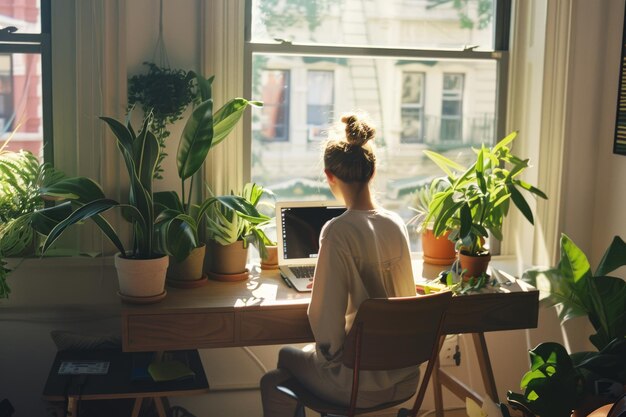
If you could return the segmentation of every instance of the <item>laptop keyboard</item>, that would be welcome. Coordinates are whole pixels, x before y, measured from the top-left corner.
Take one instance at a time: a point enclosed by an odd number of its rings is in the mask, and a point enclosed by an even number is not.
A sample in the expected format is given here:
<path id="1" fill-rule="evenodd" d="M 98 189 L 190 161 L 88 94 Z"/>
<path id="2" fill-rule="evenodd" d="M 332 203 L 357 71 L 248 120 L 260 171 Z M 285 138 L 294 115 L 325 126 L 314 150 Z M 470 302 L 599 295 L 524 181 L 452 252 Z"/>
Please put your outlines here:
<path id="1" fill-rule="evenodd" d="M 314 264 L 310 266 L 294 266 L 290 267 L 291 270 L 297 278 L 313 278 L 315 269 L 315 268 Z"/>

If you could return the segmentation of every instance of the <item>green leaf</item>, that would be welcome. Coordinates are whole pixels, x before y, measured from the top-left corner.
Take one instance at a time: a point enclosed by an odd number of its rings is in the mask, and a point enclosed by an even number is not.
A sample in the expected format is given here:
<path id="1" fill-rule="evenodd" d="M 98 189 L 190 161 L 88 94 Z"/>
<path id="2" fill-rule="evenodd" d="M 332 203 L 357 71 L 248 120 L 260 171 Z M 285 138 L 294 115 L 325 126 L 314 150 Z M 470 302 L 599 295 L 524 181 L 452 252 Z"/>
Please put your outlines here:
<path id="1" fill-rule="evenodd" d="M 242 116 L 249 102 L 243 98 L 236 98 L 230 100 L 215 113 L 213 124 L 214 131 L 213 146 L 214 146 L 222 142 L 234 128 Z"/>
<path id="2" fill-rule="evenodd" d="M 460 209 L 460 237 L 463 238 L 468 236 L 471 230 L 472 225 L 473 221 L 470 207 L 466 204 L 463 204 Z"/>
<path id="3" fill-rule="evenodd" d="M 609 344 L 614 338 L 624 338 L 626 335 L 626 281 L 615 277 L 600 276 L 591 279 L 594 288 L 588 288 L 591 304 L 591 308 L 588 313 L 589 318 L 597 333 L 589 338 L 599 351 Z"/>
<path id="4" fill-rule="evenodd" d="M 42 187 L 39 192 L 43 195 L 51 197 L 74 200 L 84 203 L 100 199 L 105 198 L 104 193 L 100 185 L 91 179 L 86 177 L 73 177 L 71 178 L 66 178 L 46 187 Z"/>
<path id="5" fill-rule="evenodd" d="M 137 171 L 137 176 L 141 184 L 146 191 L 150 193 L 152 192 L 152 183 L 160 152 L 159 142 L 153 133 L 148 129 L 148 125 L 144 123 L 144 127 L 135 141 L 134 164 Z"/>
<path id="6" fill-rule="evenodd" d="M 530 207 L 526 201 L 521 193 L 516 189 L 514 185 L 509 185 L 507 188 L 510 193 L 512 201 L 528 221 L 532 224 L 534 224 L 534 221 L 532 211 Z"/>
<path id="7" fill-rule="evenodd" d="M 451 178 L 456 178 L 455 173 L 452 171 L 461 172 L 465 171 L 465 168 L 459 164 L 449 159 L 438 153 L 427 150 L 423 150 L 424 154 L 428 157 L 445 172 L 447 176 Z"/>
<path id="8" fill-rule="evenodd" d="M 619 236 L 615 236 L 612 242 L 601 260 L 595 273 L 595 276 L 603 276 L 612 272 L 622 266 L 626 265 L 626 243 Z"/>
<path id="9" fill-rule="evenodd" d="M 200 93 L 201 101 L 204 102 L 208 100 L 212 100 L 212 84 L 215 77 L 211 76 L 210 78 L 206 79 L 199 74 L 195 73 L 196 80 L 199 93 Z"/>
<path id="10" fill-rule="evenodd" d="M 31 226 L 39 233 L 47 236 L 55 226 L 69 216 L 72 212 L 71 202 L 67 201 L 67 202 L 54 206 L 34 211 L 31 220 Z"/>
<path id="11" fill-rule="evenodd" d="M 497 143 L 492 149 L 492 151 L 494 154 L 506 146 L 510 143 L 517 137 L 518 131 L 513 131 L 504 138 Z"/>
<path id="12" fill-rule="evenodd" d="M 543 192 L 537 188 L 521 180 L 513 180 L 512 182 L 517 185 L 538 196 L 544 199 L 548 199 L 547 195 Z"/>
<path id="13" fill-rule="evenodd" d="M 49 248 L 62 234 L 68 227 L 86 219 L 90 218 L 102 212 L 119 205 L 116 201 L 108 199 L 101 199 L 89 203 L 79 208 L 53 228 L 43 244 L 42 252 L 45 253 Z M 111 234 L 107 231 L 106 235 L 121 253 L 125 253 L 124 247 L 116 234 Z"/>
<path id="14" fill-rule="evenodd" d="M 177 164 L 179 177 L 184 180 L 190 177 L 198 171 L 204 162 L 213 143 L 214 138 L 213 115 L 213 100 L 208 100 L 203 102 L 195 108 L 185 125 L 179 144 L 177 154 Z"/>
<path id="15" fill-rule="evenodd" d="M 153 198 L 154 204 L 159 207 L 161 211 L 165 209 L 170 209 L 175 211 L 179 213 L 184 213 L 185 211 L 182 203 L 179 196 L 176 192 L 172 191 L 163 191 L 154 193 Z"/>
<path id="16" fill-rule="evenodd" d="M 582 279 L 589 279 L 591 276 L 591 272 L 590 265 L 585 255 L 579 247 L 575 245 L 573 241 L 566 235 L 562 233 L 561 240 L 561 260 L 559 264 L 559 268 L 564 277 L 572 283 L 576 283 Z"/>
<path id="17" fill-rule="evenodd" d="M 167 253 L 180 262 L 187 258 L 193 249 L 199 246 L 196 233 L 197 227 L 194 220 L 188 216 L 183 215 L 179 215 L 164 224 L 164 227 L 160 229 L 164 234 L 160 238 L 166 242 L 165 248 Z"/>

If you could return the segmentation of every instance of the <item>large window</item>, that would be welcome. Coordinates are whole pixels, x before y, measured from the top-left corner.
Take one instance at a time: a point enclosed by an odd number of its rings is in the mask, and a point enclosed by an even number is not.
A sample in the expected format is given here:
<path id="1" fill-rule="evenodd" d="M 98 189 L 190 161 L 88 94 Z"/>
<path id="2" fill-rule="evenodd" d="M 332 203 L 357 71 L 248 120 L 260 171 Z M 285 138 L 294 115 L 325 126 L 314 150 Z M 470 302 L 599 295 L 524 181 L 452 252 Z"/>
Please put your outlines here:
<path id="1" fill-rule="evenodd" d="M 504 111 L 507 81 L 508 35 L 510 0 L 469 0 L 461 2 L 450 0 L 312 0 L 306 3 L 295 0 L 268 1 L 247 0 L 246 56 L 251 65 L 246 70 L 246 95 L 266 102 L 261 114 L 253 114 L 251 148 L 251 179 L 273 190 L 279 199 L 316 199 L 333 197 L 323 180 L 319 141 L 333 133 L 342 113 L 357 111 L 366 113 L 377 130 L 376 146 L 379 165 L 374 183 L 378 201 L 408 219 L 412 214 L 412 194 L 418 186 L 427 184 L 442 173 L 424 154 L 422 150 L 433 149 L 463 164 L 468 164 L 475 157 L 471 147 L 494 143 L 504 132 Z M 276 67 L 289 74 L 288 96 L 281 101 L 288 107 L 288 143 L 270 139 L 270 134 L 260 134 L 265 126 L 270 126 L 268 113 L 275 113 L 276 100 L 267 101 L 266 92 L 275 88 L 273 79 L 264 75 Z M 414 237 L 414 249 L 419 249 L 419 239 Z"/>
<path id="2" fill-rule="evenodd" d="M 50 0 L 0 0 L 0 44 L 0 147 L 10 138 L 10 142 L 6 145 L 6 149 L 14 150 L 25 149 L 52 162 L 51 123 L 51 90 L 50 19 Z"/>

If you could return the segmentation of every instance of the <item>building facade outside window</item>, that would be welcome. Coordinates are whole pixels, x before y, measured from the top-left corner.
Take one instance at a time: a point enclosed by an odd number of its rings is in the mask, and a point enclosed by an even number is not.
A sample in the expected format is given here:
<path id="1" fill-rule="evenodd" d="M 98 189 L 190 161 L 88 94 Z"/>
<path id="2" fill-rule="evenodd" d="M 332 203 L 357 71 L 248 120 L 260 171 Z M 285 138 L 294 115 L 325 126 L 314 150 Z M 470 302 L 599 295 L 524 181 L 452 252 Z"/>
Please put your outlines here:
<path id="1" fill-rule="evenodd" d="M 425 74 L 421 72 L 403 72 L 402 77 L 401 117 L 401 124 L 402 128 L 401 135 L 401 143 L 422 143 L 424 132 L 424 82 Z"/>
<path id="2" fill-rule="evenodd" d="M 273 70 L 263 69 L 261 73 L 261 98 L 264 103 L 261 113 L 261 117 L 257 129 L 254 133 L 257 138 L 264 141 L 287 141 L 289 128 L 289 110 L 290 76 L 289 71 L 283 70 Z"/>
<path id="3" fill-rule="evenodd" d="M 288 108 L 289 127 L 285 141 L 268 140 L 258 133 L 260 126 L 269 126 L 266 110 L 252 114 L 251 156 L 251 179 L 273 190 L 278 199 L 310 199 L 333 198 L 322 176 L 319 142 L 325 139 L 343 113 L 358 111 L 367 115 L 376 128 L 379 166 L 374 182 L 378 202 L 407 219 L 413 215 L 413 193 L 417 187 L 427 185 L 442 171 L 424 155 L 423 150 L 433 149 L 467 166 L 475 157 L 472 148 L 495 143 L 498 137 L 504 136 L 504 116 L 506 99 L 510 0 L 469 0 L 461 3 L 450 0 L 314 0 L 309 8 L 294 0 L 275 2 L 248 0 L 246 4 L 246 32 L 245 54 L 251 65 L 244 71 L 245 95 L 265 101 L 265 93 L 271 88 L 270 79 L 259 75 L 273 68 L 289 69 Z M 419 251 L 419 236 L 413 236 L 414 249 Z M 275 100 L 264 104 L 273 109 Z"/>
<path id="4" fill-rule="evenodd" d="M 0 27 L 4 28 L 0 33 L 0 147 L 11 137 L 5 149 L 16 151 L 22 149 L 30 151 L 34 154 L 52 162 L 51 124 L 52 118 L 51 99 L 50 0 L 0 0 Z"/>
<path id="5" fill-rule="evenodd" d="M 463 113 L 463 98 L 464 74 L 443 74 L 443 87 L 442 98 L 441 121 L 441 141 L 460 141 L 462 138 L 463 125 L 462 121 Z"/>
<path id="6" fill-rule="evenodd" d="M 319 70 L 308 70 L 307 75 L 307 123 L 309 131 L 308 141 L 318 141 L 325 138 L 330 125 L 332 124 L 332 119 L 334 112 L 334 75 L 333 71 Z"/>

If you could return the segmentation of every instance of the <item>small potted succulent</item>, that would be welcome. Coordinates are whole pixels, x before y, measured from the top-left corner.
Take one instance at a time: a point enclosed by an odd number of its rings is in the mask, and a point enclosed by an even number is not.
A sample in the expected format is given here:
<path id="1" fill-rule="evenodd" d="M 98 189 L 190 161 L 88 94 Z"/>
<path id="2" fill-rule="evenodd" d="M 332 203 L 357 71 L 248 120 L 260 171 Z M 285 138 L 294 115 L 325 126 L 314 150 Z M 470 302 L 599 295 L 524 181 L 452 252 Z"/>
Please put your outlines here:
<path id="1" fill-rule="evenodd" d="M 546 195 L 540 190 L 518 178 L 529 165 L 529 160 L 520 158 L 511 153 L 509 146 L 517 136 L 517 132 L 513 132 L 490 148 L 483 146 L 476 151 L 476 160 L 470 167 L 466 168 L 440 154 L 430 151 L 424 151 L 446 174 L 451 185 L 448 189 L 435 193 L 429 206 L 429 212 L 423 222 L 433 222 L 433 233 L 438 237 L 451 230 L 449 238 L 455 242 L 459 251 L 459 258 L 464 278 L 477 277 L 485 274 L 491 257 L 489 250 L 484 245 L 490 235 L 501 241 L 503 222 L 509 211 L 511 201 L 530 223 L 534 223 L 532 211 L 520 190 L 525 190 L 539 197 L 547 199 Z"/>

